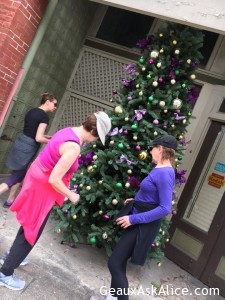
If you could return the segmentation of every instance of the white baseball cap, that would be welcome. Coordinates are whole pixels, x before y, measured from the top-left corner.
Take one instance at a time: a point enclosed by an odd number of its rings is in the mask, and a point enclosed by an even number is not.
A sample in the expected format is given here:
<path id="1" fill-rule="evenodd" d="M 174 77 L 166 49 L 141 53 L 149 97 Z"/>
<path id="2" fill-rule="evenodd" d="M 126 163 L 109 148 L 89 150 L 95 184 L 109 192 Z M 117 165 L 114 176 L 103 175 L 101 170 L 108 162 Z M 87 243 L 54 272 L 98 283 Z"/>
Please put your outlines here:
<path id="1" fill-rule="evenodd" d="M 111 128 L 111 121 L 109 117 L 105 112 L 101 111 L 94 113 L 97 119 L 97 129 L 98 135 L 103 145 L 105 145 L 105 136 L 107 135 Z"/>

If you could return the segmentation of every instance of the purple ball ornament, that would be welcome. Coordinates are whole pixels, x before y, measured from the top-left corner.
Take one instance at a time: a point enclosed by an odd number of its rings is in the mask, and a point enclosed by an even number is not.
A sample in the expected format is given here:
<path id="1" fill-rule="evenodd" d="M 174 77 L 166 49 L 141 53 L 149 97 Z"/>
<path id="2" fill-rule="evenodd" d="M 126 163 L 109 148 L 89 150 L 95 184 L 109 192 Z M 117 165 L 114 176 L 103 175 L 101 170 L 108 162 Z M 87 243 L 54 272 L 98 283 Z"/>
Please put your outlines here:
<path id="1" fill-rule="evenodd" d="M 135 148 L 137 151 L 140 151 L 141 149 L 140 145 L 136 145 Z"/>
<path id="2" fill-rule="evenodd" d="M 132 98 L 133 97 L 129 96 L 127 98 L 128 101 L 132 100 Z"/>
<path id="3" fill-rule="evenodd" d="M 165 123 L 162 127 L 165 129 L 167 129 L 167 125 Z"/>
<path id="4" fill-rule="evenodd" d="M 149 64 L 153 64 L 154 62 L 154 60 L 152 59 L 150 59 L 148 60 Z"/>
<path id="5" fill-rule="evenodd" d="M 173 215 L 176 215 L 177 213 L 176 209 L 175 211 L 174 209 L 172 212 Z"/>
<path id="6" fill-rule="evenodd" d="M 159 83 L 163 83 L 163 81 L 164 81 L 162 77 L 159 77 L 158 81 Z"/>
<path id="7" fill-rule="evenodd" d="M 128 133 L 129 133 L 127 129 L 126 128 L 123 132 L 123 134 L 128 135 Z"/>
<path id="8" fill-rule="evenodd" d="M 64 215 L 65 214 L 68 214 L 68 210 L 63 210 Z"/>
<path id="9" fill-rule="evenodd" d="M 111 219 L 110 218 L 110 216 L 108 215 L 104 215 L 104 218 L 107 220 Z"/>
<path id="10" fill-rule="evenodd" d="M 117 94 L 117 90 L 113 89 L 112 92 L 113 95 Z"/>
<path id="11" fill-rule="evenodd" d="M 156 118 L 153 122 L 154 125 L 158 125 L 159 123 L 159 122 Z"/>

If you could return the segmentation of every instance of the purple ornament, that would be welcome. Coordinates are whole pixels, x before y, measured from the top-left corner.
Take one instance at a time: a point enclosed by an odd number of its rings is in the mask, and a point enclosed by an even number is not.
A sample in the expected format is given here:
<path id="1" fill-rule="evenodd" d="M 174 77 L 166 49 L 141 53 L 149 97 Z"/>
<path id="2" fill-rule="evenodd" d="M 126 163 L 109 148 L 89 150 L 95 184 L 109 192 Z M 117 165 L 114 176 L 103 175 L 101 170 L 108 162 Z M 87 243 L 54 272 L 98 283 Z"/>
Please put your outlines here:
<path id="1" fill-rule="evenodd" d="M 142 53 L 148 46 L 148 45 L 152 44 L 154 40 L 154 36 L 152 35 L 150 36 L 149 36 L 146 38 L 138 41 L 136 44 L 141 50 Z"/>
<path id="2" fill-rule="evenodd" d="M 129 96 L 127 98 L 128 101 L 132 100 L 132 98 L 133 97 Z"/>
<path id="3" fill-rule="evenodd" d="M 158 125 L 159 123 L 159 122 L 156 118 L 153 122 L 154 125 Z"/>
<path id="4" fill-rule="evenodd" d="M 117 90 L 113 89 L 112 91 L 113 95 L 117 94 Z"/>
<path id="5" fill-rule="evenodd" d="M 129 133 L 128 130 L 124 130 L 123 133 L 126 135 Z"/>
<path id="6" fill-rule="evenodd" d="M 71 243 L 68 245 L 72 248 L 75 248 L 75 246 L 76 248 L 75 243 Z"/>
<path id="7" fill-rule="evenodd" d="M 150 59 L 148 60 L 149 64 L 153 64 L 154 62 L 154 60 L 152 59 Z"/>
<path id="8" fill-rule="evenodd" d="M 138 151 L 142 150 L 140 149 L 142 148 L 138 145 L 134 148 Z"/>
<path id="9" fill-rule="evenodd" d="M 157 245 L 154 243 L 153 242 L 151 246 L 154 247 Z"/>
<path id="10" fill-rule="evenodd" d="M 175 211 L 174 209 L 172 212 L 173 215 L 176 215 L 177 213 L 176 209 Z"/>
<path id="11" fill-rule="evenodd" d="M 163 78 L 161 77 L 159 77 L 158 81 L 159 83 L 163 83 Z"/>
<path id="12" fill-rule="evenodd" d="M 104 215 L 104 218 L 107 220 L 111 219 L 110 218 L 110 216 L 108 215 Z"/>
<path id="13" fill-rule="evenodd" d="M 178 110 L 177 108 L 176 113 L 178 113 L 179 115 L 180 111 L 179 108 Z"/>
<path id="14" fill-rule="evenodd" d="M 165 123 L 163 126 L 164 129 L 167 129 L 167 125 Z"/>
<path id="15" fill-rule="evenodd" d="M 68 214 L 68 210 L 63 210 L 64 215 L 65 214 Z"/>

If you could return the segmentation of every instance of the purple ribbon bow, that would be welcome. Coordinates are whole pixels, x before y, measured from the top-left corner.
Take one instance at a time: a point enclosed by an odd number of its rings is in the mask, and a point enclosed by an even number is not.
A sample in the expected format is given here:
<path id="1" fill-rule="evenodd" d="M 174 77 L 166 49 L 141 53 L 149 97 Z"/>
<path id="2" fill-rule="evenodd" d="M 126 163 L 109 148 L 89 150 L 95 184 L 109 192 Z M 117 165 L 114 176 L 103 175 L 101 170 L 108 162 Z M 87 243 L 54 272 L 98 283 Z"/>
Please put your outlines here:
<path id="1" fill-rule="evenodd" d="M 123 155 L 121 155 L 119 160 L 116 160 L 116 163 L 121 163 L 125 161 L 127 164 L 128 165 L 134 164 L 134 162 L 133 162 L 129 160 L 128 160 L 126 156 L 122 154 Z"/>
<path id="2" fill-rule="evenodd" d="M 135 112 L 135 114 L 132 119 L 132 121 L 136 118 L 138 119 L 136 120 L 141 120 L 142 119 L 144 114 L 146 113 L 146 109 L 141 109 L 143 110 L 137 110 L 133 111 Z"/>

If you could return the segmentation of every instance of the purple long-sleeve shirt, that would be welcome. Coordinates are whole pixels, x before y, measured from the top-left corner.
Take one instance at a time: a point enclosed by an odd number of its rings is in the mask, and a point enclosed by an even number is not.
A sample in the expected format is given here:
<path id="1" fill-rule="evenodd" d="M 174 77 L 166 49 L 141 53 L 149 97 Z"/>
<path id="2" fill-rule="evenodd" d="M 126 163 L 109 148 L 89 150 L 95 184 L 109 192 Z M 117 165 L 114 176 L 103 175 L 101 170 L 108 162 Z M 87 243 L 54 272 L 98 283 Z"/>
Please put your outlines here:
<path id="1" fill-rule="evenodd" d="M 175 183 L 175 173 L 172 167 L 167 166 L 165 167 L 154 168 L 148 175 L 140 184 L 140 188 L 135 197 L 135 201 L 149 202 L 149 203 L 158 205 L 157 207 L 149 211 L 142 213 L 138 213 L 133 209 L 132 213 L 129 217 L 130 222 L 132 225 L 137 224 L 144 223 L 148 223 L 158 219 L 160 219 L 168 215 L 171 211 L 172 199 L 173 191 Z"/>

